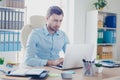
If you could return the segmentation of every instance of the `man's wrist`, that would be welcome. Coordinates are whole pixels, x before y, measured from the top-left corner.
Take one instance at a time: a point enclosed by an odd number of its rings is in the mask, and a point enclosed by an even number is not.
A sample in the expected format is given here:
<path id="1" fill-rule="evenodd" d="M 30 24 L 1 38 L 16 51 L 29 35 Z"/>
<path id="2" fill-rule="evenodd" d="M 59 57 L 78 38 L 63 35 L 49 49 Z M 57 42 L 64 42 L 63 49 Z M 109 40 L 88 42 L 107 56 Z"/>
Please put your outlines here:
<path id="1" fill-rule="evenodd" d="M 53 65 L 53 61 L 52 60 L 48 60 L 47 63 L 47 65 Z"/>

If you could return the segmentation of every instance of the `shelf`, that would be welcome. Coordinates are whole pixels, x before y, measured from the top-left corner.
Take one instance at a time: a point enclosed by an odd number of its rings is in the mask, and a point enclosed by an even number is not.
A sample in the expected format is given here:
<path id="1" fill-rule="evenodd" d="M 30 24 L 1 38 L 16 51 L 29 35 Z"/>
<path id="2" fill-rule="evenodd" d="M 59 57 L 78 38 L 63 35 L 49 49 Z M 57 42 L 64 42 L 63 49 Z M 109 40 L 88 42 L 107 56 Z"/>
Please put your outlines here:
<path id="1" fill-rule="evenodd" d="M 98 43 L 97 45 L 105 46 L 108 45 L 112 45 L 112 46 L 116 44 L 114 43 Z"/>
<path id="2" fill-rule="evenodd" d="M 9 29 L 0 29 L 0 31 L 6 31 L 17 32 L 21 32 L 21 30 Z"/>
<path id="3" fill-rule="evenodd" d="M 111 12 L 99 11 L 98 12 L 99 14 L 108 15 L 116 15 L 116 13 Z"/>
<path id="4" fill-rule="evenodd" d="M 12 52 L 10 51 L 14 52 L 17 52 L 21 50 L 20 35 L 21 30 L 24 25 L 25 19 L 25 15 L 26 9 L 25 4 L 25 0 L 2 0 L 0 3 L 0 17 L 1 15 L 0 20 L 0 46 L 1 44 L 0 48 L 0 52 Z"/>
<path id="5" fill-rule="evenodd" d="M 98 30 L 116 30 L 116 28 L 109 28 L 106 27 L 102 28 L 98 28 Z"/>
<path id="6" fill-rule="evenodd" d="M 4 8 L 15 9 L 24 9 L 25 7 L 25 0 L 4 0 L 0 1 L 0 7 Z"/>
<path id="7" fill-rule="evenodd" d="M 98 55 L 100 59 L 109 59 L 107 58 L 111 59 L 115 56 L 113 55 L 116 55 L 116 49 L 117 51 L 116 46 L 117 46 L 116 43 L 118 38 L 116 37 L 118 37 L 117 32 L 118 34 L 117 30 L 118 26 L 117 25 L 117 15 L 116 13 L 108 12 L 107 12 L 95 10 L 94 11 L 90 11 L 87 13 L 86 26 L 86 43 L 94 44 L 95 46 L 95 52 L 94 54 L 98 53 L 96 54 Z"/>
<path id="8" fill-rule="evenodd" d="M 22 11 L 24 12 L 25 10 L 25 8 L 21 9 L 22 8 L 18 8 L 8 7 L 1 7 L 0 5 L 0 9 L 11 10 Z"/>

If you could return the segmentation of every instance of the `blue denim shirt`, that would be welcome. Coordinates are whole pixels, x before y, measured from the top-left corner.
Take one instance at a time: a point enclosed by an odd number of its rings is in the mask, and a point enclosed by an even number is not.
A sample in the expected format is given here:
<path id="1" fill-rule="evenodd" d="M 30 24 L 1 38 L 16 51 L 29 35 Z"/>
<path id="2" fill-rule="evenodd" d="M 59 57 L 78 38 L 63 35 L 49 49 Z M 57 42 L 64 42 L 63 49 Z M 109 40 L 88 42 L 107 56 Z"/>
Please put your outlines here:
<path id="1" fill-rule="evenodd" d="M 59 30 L 56 33 L 52 34 L 49 33 L 46 26 L 43 27 L 35 29 L 33 29 L 28 38 L 27 44 L 26 47 L 26 56 L 25 63 L 30 66 L 42 66 L 46 65 L 48 60 L 55 60 L 59 58 L 59 53 L 62 49 L 65 53 L 66 46 L 69 42 L 69 41 L 66 35 L 63 31 Z"/>

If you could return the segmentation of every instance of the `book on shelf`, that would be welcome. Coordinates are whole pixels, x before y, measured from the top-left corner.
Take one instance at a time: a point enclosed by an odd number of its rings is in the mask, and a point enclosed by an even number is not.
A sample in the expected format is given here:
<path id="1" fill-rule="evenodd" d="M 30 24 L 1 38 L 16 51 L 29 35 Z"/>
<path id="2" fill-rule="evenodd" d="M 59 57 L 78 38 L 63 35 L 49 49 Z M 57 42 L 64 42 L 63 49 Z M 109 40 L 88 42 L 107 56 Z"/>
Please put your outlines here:
<path id="1" fill-rule="evenodd" d="M 0 6 L 4 7 L 8 7 L 19 8 L 24 8 L 25 6 L 25 0 L 3 0 L 1 1 L 0 2 Z"/>
<path id="2" fill-rule="evenodd" d="M 20 43 L 19 39 L 20 33 L 19 32 L 9 31 L 2 31 L 4 30 L 0 31 L 0 43 L 1 47 L 0 45 L 0 51 L 15 51 L 20 50 Z"/>
<path id="3" fill-rule="evenodd" d="M 107 46 L 101 45 L 100 44 L 97 48 L 98 53 L 108 52 L 112 52 L 112 48 L 114 48 L 110 45 L 105 45 Z"/>
<path id="4" fill-rule="evenodd" d="M 3 51 L 4 49 L 4 32 L 2 31 L 0 31 L 0 51 Z"/>
<path id="5" fill-rule="evenodd" d="M 0 30 L 2 27 L 2 23 L 1 25 L 2 21 L 1 23 L 2 19 L 1 21 L 2 15 L 2 10 L 0 8 Z"/>
<path id="6" fill-rule="evenodd" d="M 98 30 L 98 38 L 97 43 L 103 43 L 103 30 Z"/>
<path id="7" fill-rule="evenodd" d="M 116 28 L 116 16 L 114 15 L 110 15 L 112 16 L 106 16 L 105 21 L 106 28 L 107 27 L 112 28 Z"/>
<path id="8" fill-rule="evenodd" d="M 4 11 L 5 10 L 1 9 L 1 28 L 4 29 Z"/>
<path id="9" fill-rule="evenodd" d="M 98 14 L 98 28 L 103 28 L 103 22 L 104 24 L 103 19 L 103 14 Z"/>
<path id="10" fill-rule="evenodd" d="M 22 11 L 12 9 L 0 8 L 0 29 L 21 29 L 23 26 L 24 22 L 23 18 L 24 12 Z"/>
<path id="11" fill-rule="evenodd" d="M 100 59 L 108 59 L 112 58 L 112 56 L 113 46 L 109 46 L 109 45 L 104 46 L 100 45 L 101 46 L 97 46 L 97 54 L 98 54 Z"/>
<path id="12" fill-rule="evenodd" d="M 100 59 L 112 59 L 112 52 L 106 52 L 108 53 L 104 53 L 100 55 Z"/>
<path id="13" fill-rule="evenodd" d="M 103 39 L 104 43 L 115 43 L 116 41 L 116 31 L 112 30 L 106 30 L 108 31 L 104 31 L 103 35 Z"/>

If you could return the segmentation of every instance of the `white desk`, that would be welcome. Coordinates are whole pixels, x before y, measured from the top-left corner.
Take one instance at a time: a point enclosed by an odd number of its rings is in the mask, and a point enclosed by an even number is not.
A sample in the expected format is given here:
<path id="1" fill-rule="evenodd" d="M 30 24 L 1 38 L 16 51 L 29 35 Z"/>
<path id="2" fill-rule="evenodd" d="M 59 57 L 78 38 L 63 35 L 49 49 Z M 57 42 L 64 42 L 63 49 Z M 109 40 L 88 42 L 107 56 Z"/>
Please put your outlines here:
<path id="1" fill-rule="evenodd" d="M 82 72 L 83 74 L 83 69 L 77 69 L 73 71 L 75 71 L 75 75 L 74 73 L 73 76 L 72 80 L 112 80 L 112 79 L 120 76 L 120 68 L 104 68 L 103 72 L 100 74 L 96 74 L 95 76 L 91 76 L 87 77 L 88 76 L 83 76 Z M 51 72 L 48 73 L 51 74 L 60 74 L 65 71 L 58 70 L 50 67 L 36 67 L 39 68 L 43 68 Z M 18 77 L 10 77 L 3 75 L 1 75 L 1 78 L 7 79 L 22 80 L 30 80 L 30 78 Z M 57 76 L 55 77 L 49 77 L 45 80 L 62 80 L 61 76 Z"/>

